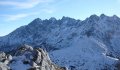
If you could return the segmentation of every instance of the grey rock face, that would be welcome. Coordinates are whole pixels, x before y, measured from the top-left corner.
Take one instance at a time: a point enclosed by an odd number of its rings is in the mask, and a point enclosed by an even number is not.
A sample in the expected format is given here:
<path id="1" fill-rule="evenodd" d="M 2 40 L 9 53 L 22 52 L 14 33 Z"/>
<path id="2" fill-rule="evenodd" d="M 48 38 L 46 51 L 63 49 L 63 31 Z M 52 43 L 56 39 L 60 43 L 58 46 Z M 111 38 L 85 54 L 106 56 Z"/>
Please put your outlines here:
<path id="1" fill-rule="evenodd" d="M 10 70 L 8 69 L 17 70 L 65 70 L 65 68 L 60 67 L 56 65 L 53 63 L 52 62 L 49 57 L 47 53 L 48 52 L 46 52 L 42 49 L 41 48 L 37 48 L 33 49 L 31 46 L 25 45 L 24 46 L 17 49 L 16 50 L 15 54 L 12 55 L 14 56 L 8 55 L 7 55 L 3 52 L 0 53 L 0 70 Z"/>
<path id="2" fill-rule="evenodd" d="M 10 68 L 10 67 L 6 65 L 9 64 L 10 60 L 12 60 L 12 57 L 11 56 L 4 53 L 5 52 L 0 52 L 0 70 L 9 70 Z"/>

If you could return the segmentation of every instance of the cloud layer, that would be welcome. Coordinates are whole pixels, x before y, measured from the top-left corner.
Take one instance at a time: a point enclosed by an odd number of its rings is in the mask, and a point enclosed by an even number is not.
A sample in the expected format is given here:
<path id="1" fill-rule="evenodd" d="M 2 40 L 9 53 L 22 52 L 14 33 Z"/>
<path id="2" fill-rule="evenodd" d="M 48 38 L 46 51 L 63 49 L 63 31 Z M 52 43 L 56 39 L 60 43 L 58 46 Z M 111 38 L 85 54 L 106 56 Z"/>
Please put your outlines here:
<path id="1" fill-rule="evenodd" d="M 39 13 L 21 13 L 19 14 L 7 15 L 0 15 L 1 17 L 5 17 L 6 19 L 6 21 L 14 21 L 19 20 L 26 17 L 32 16 L 37 14 Z"/>
<path id="2" fill-rule="evenodd" d="M 0 5 L 5 6 L 12 6 L 14 8 L 19 8 L 23 9 L 32 8 L 36 6 L 41 3 L 41 4 L 46 3 L 53 2 L 53 0 L 28 0 L 24 2 L 12 1 L 0 1 Z"/>
<path id="3" fill-rule="evenodd" d="M 56 0 L 20 0 L 22 1 L 14 0 L 0 0 L 0 6 L 7 7 L 6 9 L 7 11 L 10 11 L 8 10 L 7 9 L 10 9 L 15 12 L 11 14 L 9 13 L 0 14 L 0 16 L 5 17 L 3 18 L 7 18 L 4 20 L 9 21 L 13 21 L 21 19 L 27 17 L 40 14 L 41 13 L 46 13 L 50 14 L 54 12 L 54 9 L 50 8 L 51 7 L 47 4 L 54 2 Z M 35 12 L 31 11 L 27 11 L 29 10 L 33 10 L 35 8 L 33 7 L 38 7 L 40 8 L 33 11 Z M 26 13 L 25 13 L 21 11 L 25 11 L 26 9 Z M 37 13 L 34 11 L 39 11 Z M 45 7 L 42 7 L 43 6 Z"/>

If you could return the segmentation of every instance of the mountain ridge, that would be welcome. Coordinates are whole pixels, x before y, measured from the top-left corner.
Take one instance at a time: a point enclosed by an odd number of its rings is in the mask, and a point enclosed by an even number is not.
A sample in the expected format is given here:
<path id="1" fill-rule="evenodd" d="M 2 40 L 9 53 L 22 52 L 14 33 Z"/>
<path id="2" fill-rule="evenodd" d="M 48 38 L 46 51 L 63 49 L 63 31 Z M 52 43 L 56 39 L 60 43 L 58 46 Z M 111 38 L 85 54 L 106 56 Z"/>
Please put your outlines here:
<path id="1" fill-rule="evenodd" d="M 20 36 L 21 35 L 21 37 L 26 37 L 31 35 L 29 34 L 33 34 L 31 33 L 35 31 L 33 30 L 41 30 L 44 34 L 45 30 L 47 32 L 48 31 L 49 33 L 51 29 L 49 28 L 53 28 L 53 29 L 57 27 L 59 28 L 65 26 L 70 27 L 70 25 L 72 29 L 73 28 L 78 27 L 78 28 L 82 25 L 84 25 L 84 29 L 85 27 L 85 25 L 89 25 L 87 24 L 86 24 L 83 23 L 85 22 L 85 23 L 89 23 L 89 24 L 90 25 L 86 27 L 88 30 L 92 30 L 92 27 L 94 29 L 93 25 L 94 26 L 96 26 L 94 27 L 99 26 L 95 24 L 97 23 L 97 24 L 99 23 L 95 21 L 99 21 L 99 19 L 101 19 L 105 18 L 103 19 L 107 18 L 111 19 L 112 17 L 114 20 L 114 17 L 118 19 L 120 19 L 118 17 L 114 15 L 115 16 L 109 17 L 103 14 L 99 15 L 101 16 L 93 15 L 89 16 L 91 17 L 84 19 L 86 20 L 80 21 L 82 20 L 76 20 L 72 18 L 66 17 L 63 16 L 62 19 L 60 19 L 58 20 L 53 17 L 48 20 L 46 19 L 47 20 L 42 20 L 39 18 L 37 18 L 31 22 L 30 23 L 30 24 L 23 26 L 22 26 L 19 28 L 15 30 L 9 34 L 5 36 L 1 37 L 0 38 L 0 39 L 7 36 L 7 37 L 12 36 L 13 33 L 13 36 L 15 32 L 16 33 L 20 35 L 17 36 Z M 38 31 L 39 32 L 36 31 L 34 34 L 34 35 L 40 32 Z M 90 28 L 90 29 L 87 28 L 91 27 Z M 21 34 L 18 33 L 23 33 Z M 38 35 L 40 35 L 39 33 Z M 16 37 L 18 38 L 20 37 Z"/>
<path id="2" fill-rule="evenodd" d="M 107 16 L 103 14 L 99 15 L 101 16 L 93 15 L 92 15 L 84 20 L 77 20 L 73 18 L 65 17 L 61 18 L 63 19 L 57 19 L 53 17 L 49 19 L 42 20 L 38 18 L 37 18 L 34 20 L 29 24 L 25 26 L 23 26 L 17 29 L 8 35 L 5 36 L 0 38 L 0 51 L 4 51 L 7 52 L 19 47 L 21 45 L 26 44 L 30 45 L 34 47 L 39 47 L 45 50 L 50 54 L 52 61 L 53 61 L 58 65 L 62 65 L 66 66 L 71 70 L 84 70 L 86 69 L 91 70 L 96 70 L 96 69 L 100 70 L 102 69 L 115 70 L 113 69 L 120 70 L 116 68 L 116 64 L 119 63 L 120 55 L 120 35 L 119 37 L 120 29 L 120 18 L 115 15 L 111 16 Z M 70 58 L 70 57 L 74 57 L 75 58 Z M 93 59 L 92 57 L 93 55 Z M 92 67 L 91 65 L 92 63 Z M 72 65 L 72 69 L 71 67 Z"/>

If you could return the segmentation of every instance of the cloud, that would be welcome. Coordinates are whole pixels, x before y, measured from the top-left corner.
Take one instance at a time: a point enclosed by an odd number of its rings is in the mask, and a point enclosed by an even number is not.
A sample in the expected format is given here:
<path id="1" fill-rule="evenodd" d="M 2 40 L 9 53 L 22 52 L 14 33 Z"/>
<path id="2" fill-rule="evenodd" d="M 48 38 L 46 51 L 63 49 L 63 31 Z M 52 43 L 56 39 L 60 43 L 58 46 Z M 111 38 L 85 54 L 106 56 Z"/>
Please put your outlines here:
<path id="1" fill-rule="evenodd" d="M 38 12 L 25 13 L 13 14 L 1 14 L 0 17 L 4 17 L 2 18 L 6 21 L 14 21 L 22 19 L 28 17 L 38 15 L 42 13 L 44 13 L 51 14 L 55 12 L 55 9 L 41 9 L 41 11 L 38 10 Z"/>
<path id="2" fill-rule="evenodd" d="M 18 14 L 14 15 L 7 15 L 5 16 L 9 19 L 6 20 L 10 21 L 13 21 L 21 19 L 29 16 L 29 14 Z"/>
<path id="3" fill-rule="evenodd" d="M 50 14 L 54 13 L 55 11 L 55 9 L 42 9 L 42 13 L 43 12 Z"/>
<path id="4" fill-rule="evenodd" d="M 55 9 L 51 6 L 52 5 L 50 4 L 55 2 L 55 0 L 0 0 L 0 6 L 4 6 L 2 7 L 6 6 L 7 7 L 6 10 L 10 11 L 7 9 L 11 8 L 9 9 L 14 8 L 16 9 L 12 9 L 15 11 L 13 12 L 12 10 L 11 14 L 12 13 L 11 15 L 8 11 L 7 14 L 5 11 L 5 13 L 0 15 L 0 17 L 4 17 L 2 18 L 6 20 L 3 21 L 14 21 L 22 19 L 27 17 L 34 16 L 32 15 L 36 16 L 41 15 L 39 14 L 44 13 L 51 14 L 55 12 Z M 25 10 L 25 9 L 33 9 L 33 8 L 37 6 L 38 5 L 39 5 L 39 9 L 37 9 L 33 11 L 28 11 L 26 10 L 27 12 L 30 12 L 28 13 L 20 13 L 20 12 Z M 15 10 L 17 9 L 22 9 L 19 11 Z"/>
<path id="5" fill-rule="evenodd" d="M 4 17 L 6 21 L 14 21 L 22 19 L 26 17 L 33 16 L 31 15 L 36 15 L 38 13 L 30 13 L 24 14 L 26 13 L 22 14 L 23 13 L 19 14 L 9 15 L 0 15 L 0 16 Z"/>
<path id="6" fill-rule="evenodd" d="M 19 8 L 23 9 L 32 8 L 36 6 L 41 3 L 41 4 L 46 3 L 53 2 L 55 0 L 28 0 L 23 2 L 13 1 L 9 1 L 11 0 L 7 1 L 0 1 L 0 5 L 5 6 L 11 6 L 15 8 Z"/>

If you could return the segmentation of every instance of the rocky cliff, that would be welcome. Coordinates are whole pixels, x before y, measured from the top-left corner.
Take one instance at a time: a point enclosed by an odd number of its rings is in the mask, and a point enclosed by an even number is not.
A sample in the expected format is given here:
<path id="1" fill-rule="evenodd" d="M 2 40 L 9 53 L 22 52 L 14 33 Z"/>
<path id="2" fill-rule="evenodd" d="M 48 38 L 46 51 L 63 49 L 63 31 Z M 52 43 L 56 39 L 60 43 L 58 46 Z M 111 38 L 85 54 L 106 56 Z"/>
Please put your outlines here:
<path id="1" fill-rule="evenodd" d="M 32 47 L 27 45 L 23 45 L 23 46 L 11 51 L 8 53 L 1 52 L 0 55 L 0 70 L 11 70 L 9 69 L 14 70 L 66 70 L 66 68 L 64 67 L 60 67 L 58 66 L 53 63 L 52 62 L 49 57 L 47 52 L 40 48 L 32 48 Z M 10 54 L 12 55 L 9 55 Z"/>

